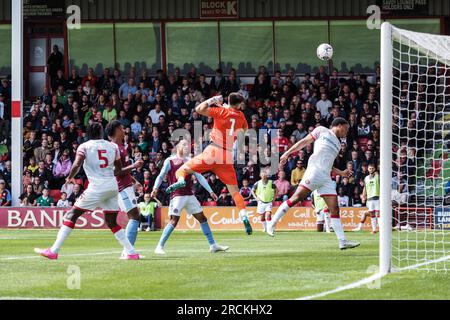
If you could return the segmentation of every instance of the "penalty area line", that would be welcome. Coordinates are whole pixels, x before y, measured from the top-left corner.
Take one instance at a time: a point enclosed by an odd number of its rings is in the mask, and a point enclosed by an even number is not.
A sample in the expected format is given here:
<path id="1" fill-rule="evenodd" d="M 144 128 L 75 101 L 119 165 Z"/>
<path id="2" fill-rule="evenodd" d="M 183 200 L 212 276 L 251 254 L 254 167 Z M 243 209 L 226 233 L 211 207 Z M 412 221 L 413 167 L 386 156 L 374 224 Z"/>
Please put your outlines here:
<path id="1" fill-rule="evenodd" d="M 386 275 L 378 273 L 371 276 L 349 284 L 344 286 L 341 286 L 335 289 L 323 292 L 313 295 L 302 297 L 294 300 L 311 300 L 321 298 L 333 294 L 353 289 L 369 284 L 384 277 Z M 392 273 L 397 273 L 401 272 L 416 269 L 428 265 L 442 262 L 450 260 L 450 255 L 436 259 L 401 268 L 392 270 Z"/>

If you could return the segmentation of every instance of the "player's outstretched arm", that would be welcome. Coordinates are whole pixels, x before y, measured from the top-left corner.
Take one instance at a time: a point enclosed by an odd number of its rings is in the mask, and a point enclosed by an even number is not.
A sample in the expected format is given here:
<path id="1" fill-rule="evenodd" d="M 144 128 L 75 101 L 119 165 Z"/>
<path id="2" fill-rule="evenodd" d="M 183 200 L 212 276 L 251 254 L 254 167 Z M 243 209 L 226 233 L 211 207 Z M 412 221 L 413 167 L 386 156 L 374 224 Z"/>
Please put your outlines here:
<path id="1" fill-rule="evenodd" d="M 217 201 L 218 199 L 217 195 L 215 194 L 207 181 L 203 175 L 198 173 L 194 173 L 195 176 L 202 187 L 207 190 L 207 191 L 214 201 Z"/>
<path id="2" fill-rule="evenodd" d="M 313 139 L 312 135 L 308 135 L 303 139 L 299 141 L 295 144 L 288 150 L 284 153 L 280 159 L 280 164 L 283 165 L 287 162 L 288 159 L 291 154 L 297 151 L 299 151 L 306 147 L 308 145 L 314 142 L 314 137 Z"/>
<path id="3" fill-rule="evenodd" d="M 198 105 L 196 108 L 196 112 L 204 116 L 209 117 L 210 115 L 209 111 L 212 106 L 218 106 L 218 107 L 222 106 L 223 102 L 223 97 L 220 95 L 211 98 Z"/>

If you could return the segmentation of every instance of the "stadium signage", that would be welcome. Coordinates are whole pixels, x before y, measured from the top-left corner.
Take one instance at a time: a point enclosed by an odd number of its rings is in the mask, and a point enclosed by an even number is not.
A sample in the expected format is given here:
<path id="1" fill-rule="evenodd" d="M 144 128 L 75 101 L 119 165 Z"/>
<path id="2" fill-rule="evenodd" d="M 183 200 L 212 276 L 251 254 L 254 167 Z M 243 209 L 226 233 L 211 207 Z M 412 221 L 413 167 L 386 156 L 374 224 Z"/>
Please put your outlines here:
<path id="1" fill-rule="evenodd" d="M 66 14 L 65 10 L 65 2 L 60 0 L 24 0 L 24 6 L 23 4 L 24 14 L 24 19 L 64 19 Z"/>
<path id="2" fill-rule="evenodd" d="M 242 230 L 242 223 L 239 217 L 238 211 L 233 207 L 204 207 L 204 212 L 208 219 L 212 230 Z M 278 228 L 282 230 L 316 230 L 316 216 L 312 208 L 302 207 L 294 207 L 279 221 Z M 362 216 L 368 209 L 363 207 L 361 208 L 341 208 L 341 212 L 342 222 L 345 230 L 351 230 L 358 226 Z M 196 230 L 201 228 L 198 222 L 193 216 L 183 214 L 180 219 L 177 228 L 181 230 Z M 248 207 L 249 218 L 255 229 L 261 229 L 260 217 L 256 212 L 256 207 Z M 168 208 L 162 208 L 161 213 L 161 229 L 169 222 Z M 366 222 L 365 228 L 370 228 L 370 222 Z M 278 208 L 273 208 L 274 214 Z"/>
<path id="3" fill-rule="evenodd" d="M 394 15 L 426 15 L 428 12 L 428 0 L 378 0 L 376 4 L 380 7 L 383 14 Z"/>
<path id="4" fill-rule="evenodd" d="M 64 214 L 69 210 L 66 208 L 9 208 L 0 210 L 0 228 L 24 229 L 31 228 L 58 228 L 62 225 Z M 76 228 L 83 229 L 107 229 L 102 211 L 95 211 L 89 214 L 86 214 L 79 218 Z M 118 219 L 119 224 L 122 226 L 126 226 L 127 222 L 126 214 L 120 213 Z"/>
<path id="5" fill-rule="evenodd" d="M 238 9 L 238 0 L 201 0 L 200 5 L 200 19 L 224 18 L 239 18 Z"/>
<path id="6" fill-rule="evenodd" d="M 444 230 L 450 230 L 450 208 L 448 207 L 441 207 L 439 208 L 435 208 L 434 213 L 434 227 L 435 229 Z"/>

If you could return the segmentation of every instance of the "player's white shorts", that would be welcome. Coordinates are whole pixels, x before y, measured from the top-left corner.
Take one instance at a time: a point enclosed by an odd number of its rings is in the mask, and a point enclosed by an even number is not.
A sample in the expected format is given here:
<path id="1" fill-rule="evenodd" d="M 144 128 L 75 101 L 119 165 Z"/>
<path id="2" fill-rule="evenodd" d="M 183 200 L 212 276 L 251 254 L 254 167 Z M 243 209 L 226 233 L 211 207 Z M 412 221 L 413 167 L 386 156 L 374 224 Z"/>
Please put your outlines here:
<path id="1" fill-rule="evenodd" d="M 75 203 L 73 207 L 86 211 L 93 211 L 98 208 L 102 209 L 105 213 L 112 212 L 119 212 L 118 197 L 118 188 L 108 188 L 104 189 L 96 187 L 90 185 L 87 189 L 78 199 Z"/>
<path id="2" fill-rule="evenodd" d="M 131 186 L 119 192 L 118 200 L 119 206 L 121 211 L 127 213 L 138 206 L 137 201 L 135 194 L 134 188 L 135 187 Z"/>
<path id="3" fill-rule="evenodd" d="M 305 187 L 311 191 L 317 190 L 317 191 L 320 196 L 324 196 L 337 195 L 336 188 L 336 184 L 329 175 L 325 175 L 314 170 L 309 170 L 307 169 L 301 182 L 300 183 L 301 186 Z"/>
<path id="4" fill-rule="evenodd" d="M 257 213 L 260 214 L 264 214 L 266 212 L 272 212 L 272 202 L 266 203 L 259 201 L 258 200 L 257 209 Z"/>
<path id="5" fill-rule="evenodd" d="M 379 199 L 377 200 L 367 200 L 367 205 L 369 213 L 370 212 L 377 211 L 379 212 L 380 210 L 380 201 Z"/>
<path id="6" fill-rule="evenodd" d="M 192 196 L 177 196 L 173 198 L 170 202 L 169 209 L 169 216 L 180 216 L 184 208 L 189 215 L 201 213 L 203 210 L 199 202 L 195 196 L 191 195 Z"/>

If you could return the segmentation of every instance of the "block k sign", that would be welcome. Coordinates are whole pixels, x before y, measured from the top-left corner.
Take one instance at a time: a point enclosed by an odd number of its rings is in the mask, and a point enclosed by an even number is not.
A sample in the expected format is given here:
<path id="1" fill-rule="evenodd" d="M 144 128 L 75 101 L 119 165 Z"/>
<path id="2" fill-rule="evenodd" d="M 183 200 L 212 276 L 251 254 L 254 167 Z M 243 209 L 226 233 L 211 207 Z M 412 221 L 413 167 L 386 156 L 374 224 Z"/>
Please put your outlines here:
<path id="1" fill-rule="evenodd" d="M 239 18 L 238 9 L 238 0 L 201 0 L 200 9 L 200 18 L 204 19 L 219 18 Z"/>

